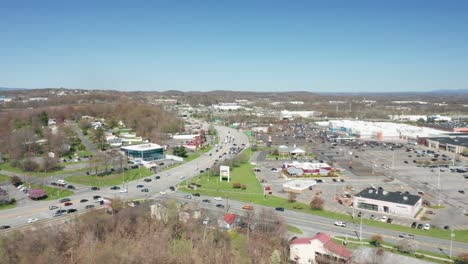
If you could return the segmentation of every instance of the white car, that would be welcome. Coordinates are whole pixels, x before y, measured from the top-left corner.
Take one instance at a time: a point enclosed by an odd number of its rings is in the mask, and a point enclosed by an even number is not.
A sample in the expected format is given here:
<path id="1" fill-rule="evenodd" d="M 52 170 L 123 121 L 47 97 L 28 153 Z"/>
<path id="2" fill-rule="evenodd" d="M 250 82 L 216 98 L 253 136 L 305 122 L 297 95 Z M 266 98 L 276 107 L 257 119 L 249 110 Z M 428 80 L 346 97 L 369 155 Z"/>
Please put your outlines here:
<path id="1" fill-rule="evenodd" d="M 222 198 L 220 197 L 215 197 L 214 200 L 217 201 L 222 201 Z"/>
<path id="2" fill-rule="evenodd" d="M 30 218 L 29 220 L 28 218 L 28 223 L 33 223 L 39 220 L 37 219 L 39 218 Z"/>
<path id="3" fill-rule="evenodd" d="M 129 191 L 126 189 L 122 189 L 118 191 L 121 193 L 126 193 Z"/>
<path id="4" fill-rule="evenodd" d="M 346 227 L 346 223 L 341 221 L 336 221 L 334 224 L 335 226 Z"/>
<path id="5" fill-rule="evenodd" d="M 387 220 L 387 216 L 383 216 L 380 221 L 382 222 L 386 222 Z"/>
<path id="6" fill-rule="evenodd" d="M 16 188 L 20 189 L 24 187 L 23 185 L 16 186 L 18 187 Z"/>
<path id="7" fill-rule="evenodd" d="M 426 223 L 423 228 L 425 230 L 430 230 L 430 224 Z"/>
<path id="8" fill-rule="evenodd" d="M 160 191 L 161 196 L 162 195 L 165 195 L 167 193 L 164 191 Z"/>
<path id="9" fill-rule="evenodd" d="M 184 176 L 180 176 L 179 179 L 184 179 L 185 177 Z"/>

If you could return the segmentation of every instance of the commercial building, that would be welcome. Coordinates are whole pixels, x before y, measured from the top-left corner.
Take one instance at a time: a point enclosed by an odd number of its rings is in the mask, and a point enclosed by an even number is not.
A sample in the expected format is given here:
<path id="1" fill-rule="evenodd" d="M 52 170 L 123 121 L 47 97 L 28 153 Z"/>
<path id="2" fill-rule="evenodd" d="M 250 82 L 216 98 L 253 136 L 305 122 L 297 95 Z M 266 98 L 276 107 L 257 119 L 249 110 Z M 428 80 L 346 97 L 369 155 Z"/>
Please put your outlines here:
<path id="1" fill-rule="evenodd" d="M 310 118 L 318 115 L 319 113 L 320 112 L 312 111 L 292 111 L 284 110 L 280 112 L 280 118 L 284 120 L 288 119 L 291 120 L 295 118 Z"/>
<path id="2" fill-rule="evenodd" d="M 120 149 L 125 152 L 129 159 L 140 159 L 144 161 L 150 161 L 163 159 L 165 158 L 164 154 L 164 150 L 163 147 L 157 144 L 151 143 L 146 143 L 144 144 L 128 146 L 121 147 Z"/>
<path id="3" fill-rule="evenodd" d="M 316 181 L 314 180 L 291 180 L 293 181 L 289 181 L 283 184 L 283 190 L 286 192 L 291 192 L 300 194 L 316 185 Z"/>
<path id="4" fill-rule="evenodd" d="M 468 147 L 468 136 L 456 136 L 454 137 L 442 137 L 426 138 L 426 143 L 429 148 L 438 150 L 442 150 L 453 153 L 458 154 L 460 154 L 464 152 Z"/>
<path id="5" fill-rule="evenodd" d="M 334 243 L 331 239 L 331 237 L 324 233 L 319 233 L 311 238 L 296 238 L 290 241 L 290 259 L 291 263 L 300 264 L 308 264 L 331 263 L 337 263 L 344 264 L 351 263 L 352 251 L 341 245 Z"/>
<path id="6" fill-rule="evenodd" d="M 326 163 L 314 162 L 316 163 L 310 162 L 302 162 L 294 161 L 292 162 L 283 164 L 283 169 L 289 172 L 292 168 L 303 171 L 296 174 L 299 176 L 303 175 L 301 174 L 308 175 L 313 175 L 311 174 L 320 175 L 327 175 L 332 169 L 332 167 Z"/>
<path id="7" fill-rule="evenodd" d="M 368 187 L 353 197 L 353 208 L 374 211 L 380 213 L 385 213 L 414 218 L 422 206 L 422 198 L 417 195 L 413 195 L 407 192 L 392 192 L 384 190 L 382 187 L 376 188 Z"/>
<path id="8" fill-rule="evenodd" d="M 213 106 L 214 110 L 223 111 L 233 111 L 240 110 L 244 108 L 243 106 L 239 105 L 236 103 L 220 103 L 222 104 L 214 105 Z"/>

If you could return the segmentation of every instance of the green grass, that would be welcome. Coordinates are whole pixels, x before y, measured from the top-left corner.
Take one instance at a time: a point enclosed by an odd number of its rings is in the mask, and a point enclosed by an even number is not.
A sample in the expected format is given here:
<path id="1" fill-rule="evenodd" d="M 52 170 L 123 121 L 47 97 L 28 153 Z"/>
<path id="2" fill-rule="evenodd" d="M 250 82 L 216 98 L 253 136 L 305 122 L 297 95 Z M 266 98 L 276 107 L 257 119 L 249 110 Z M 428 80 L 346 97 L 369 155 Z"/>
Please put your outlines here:
<path id="1" fill-rule="evenodd" d="M 362 246 L 377 248 L 377 247 L 369 243 L 372 241 L 369 239 L 362 239 L 361 242 L 366 242 L 362 244 L 354 243 L 351 242 L 359 242 L 359 239 L 353 238 L 347 238 L 348 244 L 345 246 L 350 249 L 355 249 Z M 393 248 L 391 249 L 388 248 L 384 247 L 380 247 L 385 250 L 393 253 L 411 257 L 416 258 L 415 254 L 402 253 L 397 250 L 396 251 L 396 245 L 384 241 L 380 244 Z M 421 250 L 416 250 L 416 253 L 427 255 L 431 256 L 445 259 L 448 261 L 450 260 L 446 255 L 427 251 Z M 425 260 L 437 263 L 446 263 L 445 261 L 441 260 L 433 259 L 428 257 L 424 257 L 423 260 Z M 342 245 L 342 241 L 339 239 L 346 239 L 343 237 L 336 237 L 331 239 L 338 244 Z M 392 250 L 394 247 L 395 249 L 393 250 Z"/>
<path id="2" fill-rule="evenodd" d="M 0 210 L 9 209 L 16 207 L 16 203 L 11 203 L 13 204 L 6 204 L 0 205 Z"/>
<path id="3" fill-rule="evenodd" d="M 139 167 L 141 168 L 125 171 L 123 177 L 121 173 L 114 173 L 109 175 L 103 176 L 86 175 L 82 175 L 70 176 L 65 178 L 66 181 L 78 184 L 101 187 L 108 186 L 120 185 L 124 181 L 131 181 L 142 178 L 147 177 L 153 174 L 150 170 L 145 167 Z"/>
<path id="4" fill-rule="evenodd" d="M 0 169 L 6 171 L 19 174 L 22 176 L 23 175 L 33 176 L 38 177 L 42 177 L 53 176 L 72 173 L 86 171 L 89 169 L 85 168 L 74 170 L 64 170 L 62 169 L 54 171 L 48 172 L 26 172 L 21 169 L 22 168 L 12 167 L 9 163 L 5 162 L 5 163 L 0 164 Z"/>
<path id="5" fill-rule="evenodd" d="M 31 184 L 31 189 L 41 189 L 47 194 L 47 198 L 43 199 L 43 200 L 47 201 L 54 200 L 62 198 L 69 196 L 73 194 L 73 192 L 67 189 L 57 188 L 45 185 Z M 27 184 L 25 184 L 25 186 L 30 186 Z"/>
<path id="6" fill-rule="evenodd" d="M 303 231 L 297 227 L 289 225 L 287 225 L 287 230 L 292 233 L 299 234 L 303 234 Z"/>
<path id="7" fill-rule="evenodd" d="M 81 150 L 83 151 L 78 151 L 76 152 L 78 155 L 80 157 L 93 155 L 93 153 L 91 151 L 87 150 Z"/>
<path id="8" fill-rule="evenodd" d="M 11 178 L 10 177 L 6 175 L 0 174 L 0 183 L 7 182 L 9 182 Z"/>
<path id="9" fill-rule="evenodd" d="M 213 146 L 211 145 L 207 145 L 209 146 L 206 146 L 196 151 L 201 154 L 206 153 L 213 149 Z"/>
<path id="10" fill-rule="evenodd" d="M 191 153 L 185 158 L 184 159 L 185 162 L 188 162 L 197 158 L 200 157 L 200 153 L 194 152 L 196 153 Z"/>

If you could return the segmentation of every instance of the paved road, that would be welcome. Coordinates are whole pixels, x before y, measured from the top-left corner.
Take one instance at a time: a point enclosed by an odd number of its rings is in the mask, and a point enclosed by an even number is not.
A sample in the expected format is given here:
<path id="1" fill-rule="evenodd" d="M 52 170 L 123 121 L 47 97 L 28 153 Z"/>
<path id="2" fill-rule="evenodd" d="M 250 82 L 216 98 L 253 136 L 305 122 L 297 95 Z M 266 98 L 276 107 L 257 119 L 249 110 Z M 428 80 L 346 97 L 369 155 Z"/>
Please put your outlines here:
<path id="1" fill-rule="evenodd" d="M 98 151 L 94 145 L 94 144 L 89 141 L 89 139 L 85 136 L 84 135 L 81 130 L 75 123 L 71 124 L 72 129 L 75 131 L 83 144 L 86 148 L 87 150 L 91 151 L 94 155 L 98 153 Z"/>
<path id="2" fill-rule="evenodd" d="M 184 179 L 190 178 L 198 175 L 200 170 L 211 167 L 215 160 L 219 159 L 219 155 L 225 152 L 227 153 L 234 144 L 240 145 L 245 143 L 248 147 L 248 139 L 246 135 L 233 129 L 221 126 L 216 126 L 219 136 L 222 142 L 224 138 L 229 137 L 235 138 L 234 142 L 227 143 L 220 143 L 219 151 L 215 152 L 215 148 L 196 159 L 173 168 L 153 175 L 147 178 L 153 179 L 151 183 L 146 183 L 141 179 L 130 182 L 121 187 L 127 188 L 129 192 L 123 193 L 111 190 L 107 186 L 98 191 L 93 191 L 89 188 L 85 189 L 80 188 L 74 195 L 70 196 L 73 205 L 61 209 L 75 208 L 80 211 L 84 209 L 86 205 L 95 203 L 92 197 L 95 195 L 111 198 L 115 198 L 119 197 L 124 199 L 143 198 L 147 198 L 153 195 L 158 195 L 162 191 L 168 192 L 169 186 L 175 186 Z M 0 225 L 9 225 L 13 228 L 22 226 L 26 224 L 29 218 L 50 219 L 56 210 L 48 210 L 49 206 L 53 205 L 60 206 L 59 201 L 39 201 L 37 202 L 20 204 L 14 208 L 0 211 Z M 141 188 L 136 188 L 140 183 L 150 190 L 148 193 L 141 192 Z M 80 203 L 81 199 L 87 199 L 89 202 Z M 160 176 L 160 180 L 154 180 L 156 175 Z"/>

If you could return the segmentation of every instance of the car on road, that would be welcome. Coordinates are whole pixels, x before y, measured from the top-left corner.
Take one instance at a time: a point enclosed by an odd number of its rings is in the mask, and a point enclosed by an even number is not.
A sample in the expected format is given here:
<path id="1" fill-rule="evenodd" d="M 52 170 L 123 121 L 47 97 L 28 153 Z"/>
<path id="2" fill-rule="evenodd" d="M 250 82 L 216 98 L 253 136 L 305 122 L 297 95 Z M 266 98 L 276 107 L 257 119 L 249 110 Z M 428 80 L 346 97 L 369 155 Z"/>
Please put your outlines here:
<path id="1" fill-rule="evenodd" d="M 59 200 L 59 203 L 63 203 L 71 201 L 70 198 L 63 198 Z"/>
<path id="2" fill-rule="evenodd" d="M 155 179 L 158 180 L 160 179 L 160 176 L 155 176 Z"/>
<path id="3" fill-rule="evenodd" d="M 89 209 L 96 207 L 94 205 L 90 204 L 91 205 L 86 205 L 86 207 L 84 208 Z"/>
<path id="4" fill-rule="evenodd" d="M 165 195 L 167 193 L 164 191 L 160 191 L 161 196 L 162 195 Z"/>
<path id="5" fill-rule="evenodd" d="M 346 223 L 341 221 L 338 221 L 334 222 L 334 224 L 335 226 L 346 227 Z"/>
<path id="6" fill-rule="evenodd" d="M 180 176 L 179 179 L 184 179 L 186 177 L 184 176 Z"/>
<path id="7" fill-rule="evenodd" d="M 97 200 L 101 198 L 101 196 L 97 195 L 96 195 L 92 197 L 94 198 L 92 199 Z"/>
<path id="8" fill-rule="evenodd" d="M 64 206 L 70 206 L 74 204 L 71 202 L 66 202 L 65 201 Z"/>
<path id="9" fill-rule="evenodd" d="M 0 225 L 0 230 L 2 230 L 11 228 L 11 226 L 7 225 L 2 225 L 1 227 Z"/>
<path id="10" fill-rule="evenodd" d="M 386 222 L 387 220 L 387 216 L 381 216 L 383 217 L 379 220 L 382 222 Z"/>
<path id="11" fill-rule="evenodd" d="M 28 218 L 28 223 L 33 223 L 39 220 L 38 218 L 30 218 L 29 220 Z"/>
<path id="12" fill-rule="evenodd" d="M 141 185 L 137 185 L 136 188 L 143 188 L 145 186 L 143 185 L 139 184 Z"/>
<path id="13" fill-rule="evenodd" d="M 210 200 L 209 199 L 205 199 L 201 201 L 205 203 L 210 203 Z"/>
<path id="14" fill-rule="evenodd" d="M 320 179 L 319 179 L 314 180 L 318 183 L 324 183 L 324 180 Z"/>
<path id="15" fill-rule="evenodd" d="M 465 194 L 465 192 L 466 191 L 462 190 L 457 191 L 461 194 Z"/>
<path id="16" fill-rule="evenodd" d="M 225 208 L 225 206 L 221 204 L 216 204 L 216 207 L 221 208 Z"/>
<path id="17" fill-rule="evenodd" d="M 129 191 L 126 189 L 121 189 L 123 190 L 119 190 L 119 193 L 126 193 Z"/>
<path id="18" fill-rule="evenodd" d="M 253 210 L 254 209 L 252 205 L 245 205 L 241 208 L 243 209 L 248 210 Z"/>
<path id="19" fill-rule="evenodd" d="M 345 182 L 345 180 L 344 179 L 340 179 L 340 182 Z"/>
<path id="20" fill-rule="evenodd" d="M 205 170 L 200 170 L 199 172 L 200 174 L 205 172 L 203 171 Z"/>
<path id="21" fill-rule="evenodd" d="M 416 228 L 417 227 L 417 223 L 416 222 L 412 222 L 411 227 L 412 228 Z"/>
<path id="22" fill-rule="evenodd" d="M 121 188 L 118 186 L 113 186 L 109 189 L 114 190 L 118 190 Z"/>
<path id="23" fill-rule="evenodd" d="M 149 178 L 145 178 L 144 181 L 147 182 L 151 182 L 153 180 Z"/>
<path id="24" fill-rule="evenodd" d="M 185 195 L 184 198 L 187 199 L 192 199 L 192 196 L 190 195 Z"/>
<path id="25" fill-rule="evenodd" d="M 200 197 L 200 193 L 194 193 L 191 195 L 198 197 Z"/>
<path id="26" fill-rule="evenodd" d="M 61 209 L 58 210 L 54 213 L 57 214 L 62 214 L 67 212 L 67 210 Z"/>
<path id="27" fill-rule="evenodd" d="M 67 185 L 67 188 L 70 189 L 77 189 L 72 185 Z"/>
<path id="28" fill-rule="evenodd" d="M 423 223 L 422 225 L 421 223 L 417 225 L 417 229 L 422 229 L 423 227 Z"/>
<path id="29" fill-rule="evenodd" d="M 222 198 L 220 197 L 219 197 L 212 198 L 216 201 L 222 201 Z"/>
<path id="30" fill-rule="evenodd" d="M 425 230 L 430 230 L 430 224 L 426 223 L 423 228 Z"/>
<path id="31" fill-rule="evenodd" d="M 175 187 L 171 186 L 169 188 L 171 191 L 175 191 Z"/>
<path id="32" fill-rule="evenodd" d="M 89 201 L 86 199 L 82 199 L 81 198 L 80 203 L 84 203 Z"/>
<path id="33" fill-rule="evenodd" d="M 98 187 L 93 186 L 92 188 L 91 186 L 91 190 L 96 191 L 101 189 Z"/>
<path id="34" fill-rule="evenodd" d="M 447 225 L 442 228 L 445 230 L 450 230 L 450 226 Z"/>
<path id="35" fill-rule="evenodd" d="M 337 182 L 337 179 L 333 179 L 333 182 Z"/>
<path id="36" fill-rule="evenodd" d="M 72 213 L 77 212 L 77 209 L 73 208 L 71 208 L 67 210 L 67 212 L 68 214 Z"/>
<path id="37" fill-rule="evenodd" d="M 414 239 L 415 237 L 414 235 L 405 233 L 403 233 L 399 234 L 400 239 L 401 238 L 410 239 Z"/>
<path id="38" fill-rule="evenodd" d="M 149 189 L 148 188 L 145 188 L 141 189 L 141 192 L 149 192 Z"/>
<path id="39" fill-rule="evenodd" d="M 57 206 L 51 205 L 50 207 L 49 205 L 49 210 L 54 210 L 60 208 Z"/>
<path id="40" fill-rule="evenodd" d="M 278 211 L 283 212 L 286 210 L 282 207 L 276 207 L 275 210 Z"/>

